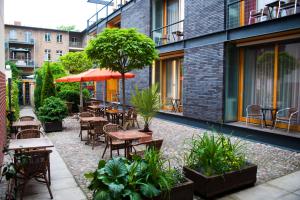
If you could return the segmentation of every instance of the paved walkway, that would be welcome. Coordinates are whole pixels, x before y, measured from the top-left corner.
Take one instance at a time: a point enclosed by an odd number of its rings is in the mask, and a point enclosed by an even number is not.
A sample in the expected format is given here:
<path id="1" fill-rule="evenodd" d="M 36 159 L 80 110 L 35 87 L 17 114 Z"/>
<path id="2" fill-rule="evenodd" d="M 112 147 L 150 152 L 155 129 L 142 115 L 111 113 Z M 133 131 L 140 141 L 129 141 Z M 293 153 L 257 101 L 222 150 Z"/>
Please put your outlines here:
<path id="1" fill-rule="evenodd" d="M 53 151 L 50 156 L 51 170 L 51 188 L 53 195 L 53 200 L 65 200 L 69 199 L 76 200 L 83 200 L 87 199 L 85 195 L 77 184 L 75 180 L 61 157 L 58 153 L 55 148 L 52 148 Z M 49 194 L 46 186 L 33 180 L 26 186 L 26 190 L 24 200 L 42 200 L 51 199 Z M 31 107 L 25 107 L 21 109 L 20 116 L 28 115 L 35 116 L 33 112 Z"/>

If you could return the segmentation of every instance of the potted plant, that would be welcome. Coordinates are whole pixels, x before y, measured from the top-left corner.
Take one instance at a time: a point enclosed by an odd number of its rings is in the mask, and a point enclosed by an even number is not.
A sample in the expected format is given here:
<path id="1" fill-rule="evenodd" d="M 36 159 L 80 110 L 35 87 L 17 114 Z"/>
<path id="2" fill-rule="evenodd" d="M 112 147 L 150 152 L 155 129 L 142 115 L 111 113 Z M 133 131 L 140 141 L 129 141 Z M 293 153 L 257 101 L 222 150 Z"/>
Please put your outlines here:
<path id="1" fill-rule="evenodd" d="M 131 200 L 151 199 L 160 200 L 183 200 L 181 199 L 189 200 L 193 200 L 193 182 L 184 178 L 184 177 L 180 171 L 166 167 L 166 161 L 162 158 L 160 153 L 154 150 L 150 149 L 146 151 L 144 158 L 134 156 L 132 160 L 119 157 L 115 157 L 107 161 L 102 160 L 99 162 L 98 169 L 93 172 L 85 174 L 85 177 L 91 180 L 91 182 L 88 188 L 93 191 L 93 199 L 96 200 L 118 199 Z"/>
<path id="2" fill-rule="evenodd" d="M 138 89 L 138 87 L 135 87 L 135 92 L 132 96 L 131 101 L 132 105 L 137 109 L 137 113 L 140 114 L 144 121 L 144 129 L 140 131 L 142 131 L 147 133 L 152 134 L 152 132 L 149 128 L 151 121 L 156 114 L 160 109 L 161 105 L 160 103 L 160 99 L 158 89 L 158 85 L 156 84 L 152 86 L 152 87 L 141 90 Z"/>
<path id="3" fill-rule="evenodd" d="M 183 169 L 185 175 L 195 183 L 194 191 L 201 196 L 208 198 L 214 197 L 220 194 L 236 189 L 254 185 L 256 181 L 257 166 L 246 161 L 246 157 L 242 150 L 242 146 L 239 141 L 234 143 L 227 137 L 221 134 L 217 135 L 205 133 L 203 136 L 193 137 L 189 143 L 190 147 L 190 151 L 186 154 L 185 159 L 186 166 Z"/>
<path id="4" fill-rule="evenodd" d="M 62 120 L 68 115 L 67 108 L 64 102 L 60 99 L 52 96 L 44 100 L 42 107 L 40 107 L 38 113 L 38 117 L 42 123 L 45 132 L 49 132 L 62 131 Z"/>

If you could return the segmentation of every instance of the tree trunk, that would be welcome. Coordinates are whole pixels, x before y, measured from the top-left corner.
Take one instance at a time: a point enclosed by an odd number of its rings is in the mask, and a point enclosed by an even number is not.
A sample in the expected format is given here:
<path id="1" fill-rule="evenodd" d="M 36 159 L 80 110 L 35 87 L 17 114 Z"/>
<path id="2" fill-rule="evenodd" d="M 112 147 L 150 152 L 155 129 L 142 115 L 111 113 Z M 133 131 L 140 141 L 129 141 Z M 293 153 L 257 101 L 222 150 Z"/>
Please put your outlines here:
<path id="1" fill-rule="evenodd" d="M 122 124 L 123 122 L 122 126 L 124 125 L 125 121 L 125 101 L 126 103 L 125 98 L 125 73 L 122 73 L 122 98 L 123 96 L 122 101 L 122 114 L 123 112 L 122 117 L 123 115 Z"/>

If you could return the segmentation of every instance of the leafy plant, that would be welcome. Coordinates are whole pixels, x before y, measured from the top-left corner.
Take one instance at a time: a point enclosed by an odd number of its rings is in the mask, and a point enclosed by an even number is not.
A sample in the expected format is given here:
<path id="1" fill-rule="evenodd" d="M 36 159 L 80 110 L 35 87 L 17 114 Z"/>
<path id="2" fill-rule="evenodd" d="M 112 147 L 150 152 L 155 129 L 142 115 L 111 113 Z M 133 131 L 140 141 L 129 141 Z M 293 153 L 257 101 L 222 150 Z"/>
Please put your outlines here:
<path id="1" fill-rule="evenodd" d="M 57 95 L 56 94 L 56 92 L 53 77 L 50 67 L 51 66 L 47 66 L 43 81 L 41 95 L 41 104 L 43 105 L 44 98 L 45 99 L 49 97 Z"/>
<path id="2" fill-rule="evenodd" d="M 73 102 L 73 104 L 72 108 L 73 112 L 78 112 L 78 106 L 80 102 L 80 94 L 79 90 L 63 90 L 59 92 L 58 91 L 57 97 L 58 97 L 62 100 L 70 102 Z M 83 98 L 86 100 L 90 98 L 90 95 L 88 90 L 87 89 L 83 89 Z"/>
<path id="3" fill-rule="evenodd" d="M 34 91 L 34 100 L 35 110 L 37 111 L 41 105 L 41 96 L 43 80 L 42 76 L 41 71 L 36 71 L 35 74 L 35 79 L 36 85 Z"/>
<path id="4" fill-rule="evenodd" d="M 205 132 L 203 136 L 194 136 L 188 143 L 191 149 L 185 156 L 185 161 L 188 166 L 203 173 L 208 176 L 214 175 L 218 175 L 227 172 L 240 169 L 246 165 L 246 159 L 244 154 L 242 151 L 242 146 L 239 141 L 234 143 L 230 139 L 229 137 L 225 137 L 222 133 L 217 135 L 213 134 L 209 135 L 209 134 Z"/>
<path id="5" fill-rule="evenodd" d="M 82 52 L 70 52 L 60 57 L 60 60 L 65 69 L 69 71 L 72 74 L 77 74 L 85 71 L 93 67 L 92 63 L 84 51 L 80 51 Z"/>
<path id="6" fill-rule="evenodd" d="M 67 108 L 64 102 L 60 99 L 52 96 L 44 100 L 43 106 L 39 108 L 38 114 L 38 118 L 43 122 L 47 122 L 60 121 L 67 116 Z"/>
<path id="7" fill-rule="evenodd" d="M 89 58 L 97 64 L 99 64 L 101 68 L 106 68 L 111 70 L 116 71 L 122 74 L 122 98 L 123 112 L 125 112 L 125 106 L 126 102 L 125 97 L 125 73 L 129 72 L 135 69 L 141 69 L 145 67 L 143 66 L 151 65 L 154 60 L 159 56 L 155 48 L 155 44 L 152 39 L 145 35 L 139 32 L 135 29 L 114 29 L 105 29 L 102 33 L 98 34 L 96 38 L 91 40 L 85 50 Z"/>
<path id="8" fill-rule="evenodd" d="M 152 198 L 161 194 L 162 192 L 167 194 L 174 185 L 178 184 L 181 180 L 176 177 L 174 169 L 166 168 L 166 160 L 162 159 L 161 153 L 151 149 L 147 149 L 144 159 L 136 156 L 131 160 L 119 157 L 115 157 L 107 161 L 101 160 L 98 165 L 98 169 L 93 172 L 85 174 L 85 178 L 92 180 L 88 188 L 94 192 L 93 199 L 96 200 L 102 200 L 113 199 L 111 200 L 121 199 L 140 200 L 146 198 Z"/>
<path id="9" fill-rule="evenodd" d="M 150 131 L 149 128 L 150 123 L 152 119 L 160 109 L 161 105 L 160 104 L 160 99 L 158 89 L 158 85 L 153 85 L 153 86 L 140 91 L 137 86 L 136 88 L 135 86 L 135 94 L 132 95 L 131 100 L 132 105 L 136 107 L 137 111 L 142 117 L 144 121 L 144 131 Z"/>

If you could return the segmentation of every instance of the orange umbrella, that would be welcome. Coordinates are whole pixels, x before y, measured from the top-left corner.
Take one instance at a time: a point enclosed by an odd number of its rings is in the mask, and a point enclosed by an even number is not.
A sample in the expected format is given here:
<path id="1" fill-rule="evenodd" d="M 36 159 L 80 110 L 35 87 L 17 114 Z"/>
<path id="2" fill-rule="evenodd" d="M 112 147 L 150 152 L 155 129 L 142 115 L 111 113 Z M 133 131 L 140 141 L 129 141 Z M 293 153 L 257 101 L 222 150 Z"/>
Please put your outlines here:
<path id="1" fill-rule="evenodd" d="M 112 70 L 102 69 L 97 68 L 95 69 L 91 69 L 87 71 L 75 75 L 71 75 L 64 77 L 56 79 L 56 82 L 80 82 L 80 107 L 84 106 L 83 105 L 82 96 L 82 82 L 97 81 L 104 81 L 110 79 L 121 79 L 122 77 L 121 73 L 110 71 Z M 134 78 L 135 76 L 134 74 L 130 73 L 125 73 L 125 78 Z"/>

